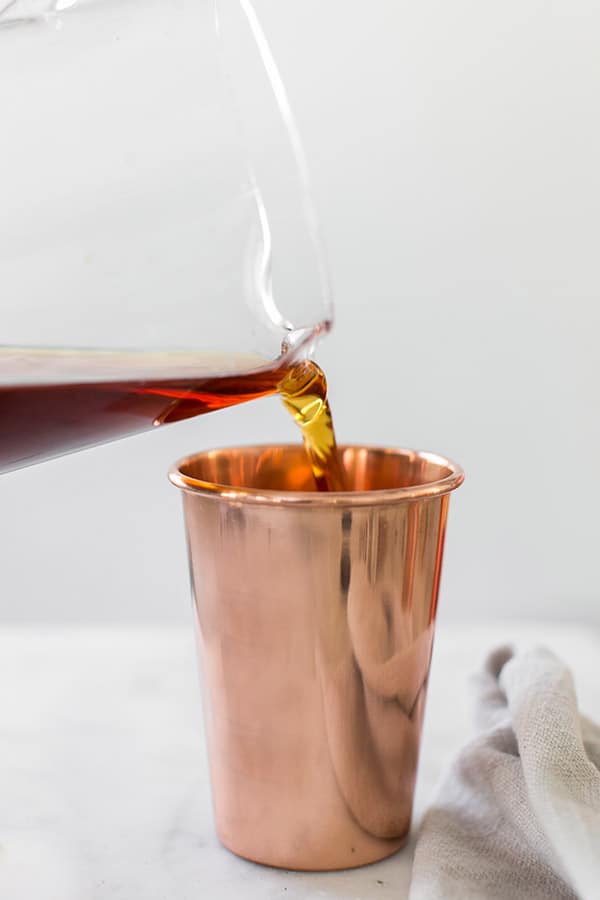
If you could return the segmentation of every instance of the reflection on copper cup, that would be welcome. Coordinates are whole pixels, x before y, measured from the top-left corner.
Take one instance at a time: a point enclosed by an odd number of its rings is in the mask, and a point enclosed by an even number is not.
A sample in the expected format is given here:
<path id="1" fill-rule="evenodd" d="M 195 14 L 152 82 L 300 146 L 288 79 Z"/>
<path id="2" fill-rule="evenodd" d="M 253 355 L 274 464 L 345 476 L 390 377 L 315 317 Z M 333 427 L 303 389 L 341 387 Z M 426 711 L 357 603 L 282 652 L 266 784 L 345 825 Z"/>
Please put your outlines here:
<path id="1" fill-rule="evenodd" d="M 402 846 L 409 828 L 438 594 L 449 493 L 463 482 L 462 469 L 443 457 L 415 451 L 353 446 L 339 448 L 348 491 L 341 493 L 317 493 L 301 446 L 260 446 L 208 451 L 181 460 L 170 472 L 171 481 L 182 489 L 204 693 L 204 707 L 217 832 L 223 844 L 238 855 L 269 865 L 294 869 L 325 870 L 358 866 L 384 858 Z"/>

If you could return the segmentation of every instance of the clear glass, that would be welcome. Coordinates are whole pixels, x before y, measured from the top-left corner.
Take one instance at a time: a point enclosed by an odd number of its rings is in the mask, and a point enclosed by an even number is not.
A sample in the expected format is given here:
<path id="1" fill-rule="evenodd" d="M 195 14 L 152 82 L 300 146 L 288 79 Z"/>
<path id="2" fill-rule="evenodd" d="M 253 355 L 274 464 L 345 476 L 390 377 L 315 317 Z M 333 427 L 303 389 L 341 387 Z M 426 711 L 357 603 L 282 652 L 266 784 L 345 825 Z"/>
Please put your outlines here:
<path id="1" fill-rule="evenodd" d="M 326 275 L 299 142 L 281 81 L 253 8 L 243 0 L 58 0 L 0 1 L 0 162 L 3 178 L 0 224 L 0 280 L 2 296 L 2 347 L 95 348 L 130 351 L 178 351 L 256 354 L 263 360 L 275 360 L 283 346 L 296 347 L 327 327 L 332 315 Z M 1 366 L 0 382 L 10 381 L 10 366 Z"/>
<path id="2" fill-rule="evenodd" d="M 186 417 L 228 406 L 276 390 L 278 371 L 311 349 L 316 338 L 330 327 L 332 312 L 324 262 L 299 139 L 275 63 L 252 5 L 243 0 L 6 0 L 0 0 L 0 164 L 3 178 L 0 235 L 1 326 L 0 331 L 0 472 Z"/>

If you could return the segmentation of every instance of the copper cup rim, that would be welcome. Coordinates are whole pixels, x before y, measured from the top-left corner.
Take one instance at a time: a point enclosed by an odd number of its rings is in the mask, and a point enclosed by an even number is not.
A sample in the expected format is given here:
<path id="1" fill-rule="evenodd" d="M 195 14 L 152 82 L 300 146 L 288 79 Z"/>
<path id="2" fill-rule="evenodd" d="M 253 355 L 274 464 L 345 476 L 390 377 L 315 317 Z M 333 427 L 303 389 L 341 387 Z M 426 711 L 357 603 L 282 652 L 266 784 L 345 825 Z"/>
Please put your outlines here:
<path id="1" fill-rule="evenodd" d="M 326 492 L 292 491 L 235 486 L 202 480 L 186 474 L 183 470 L 199 458 L 213 453 L 258 452 L 269 450 L 299 449 L 297 444 L 264 444 L 216 448 L 191 454 L 178 460 L 169 468 L 168 477 L 173 485 L 189 493 L 200 494 L 229 501 L 277 506 L 333 507 L 346 506 L 370 506 L 420 500 L 444 495 L 458 488 L 464 482 L 464 471 L 459 465 L 445 457 L 434 453 L 414 449 L 387 447 L 376 445 L 351 444 L 339 445 L 339 451 L 350 450 L 371 450 L 379 453 L 412 457 L 425 460 L 448 470 L 448 474 L 437 480 L 408 486 L 364 491 Z"/>

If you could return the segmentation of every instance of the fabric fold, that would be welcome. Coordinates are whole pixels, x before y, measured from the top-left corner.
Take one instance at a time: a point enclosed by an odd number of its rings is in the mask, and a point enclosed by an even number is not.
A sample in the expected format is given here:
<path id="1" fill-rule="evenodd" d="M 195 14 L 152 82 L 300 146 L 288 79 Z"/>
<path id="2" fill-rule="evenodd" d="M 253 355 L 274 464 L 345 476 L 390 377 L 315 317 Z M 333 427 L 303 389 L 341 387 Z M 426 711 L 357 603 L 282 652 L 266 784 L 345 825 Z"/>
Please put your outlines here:
<path id="1" fill-rule="evenodd" d="M 575 900 L 595 900 L 600 894 L 600 728 L 579 713 L 571 674 L 565 665 L 547 649 L 537 649 L 516 655 L 506 646 L 491 653 L 482 672 L 474 680 L 478 735 L 463 748 L 449 770 L 437 797 L 423 819 L 416 846 L 410 900 L 488 900 Z"/>

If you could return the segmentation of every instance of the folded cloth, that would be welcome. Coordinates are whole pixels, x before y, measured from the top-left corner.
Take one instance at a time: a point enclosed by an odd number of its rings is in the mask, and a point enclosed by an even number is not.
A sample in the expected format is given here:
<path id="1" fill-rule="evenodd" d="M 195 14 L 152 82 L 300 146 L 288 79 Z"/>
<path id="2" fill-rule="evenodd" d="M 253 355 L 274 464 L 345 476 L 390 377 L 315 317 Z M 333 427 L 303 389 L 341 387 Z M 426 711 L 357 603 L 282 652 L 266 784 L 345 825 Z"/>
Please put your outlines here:
<path id="1" fill-rule="evenodd" d="M 476 682 L 478 736 L 461 751 L 443 782 L 439 795 L 426 813 L 417 840 L 409 900 L 520 900 L 551 900 L 555 898 L 600 899 L 600 728 L 579 714 L 570 671 L 551 651 L 539 649 L 516 655 L 507 647 L 493 652 Z"/>

